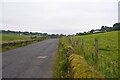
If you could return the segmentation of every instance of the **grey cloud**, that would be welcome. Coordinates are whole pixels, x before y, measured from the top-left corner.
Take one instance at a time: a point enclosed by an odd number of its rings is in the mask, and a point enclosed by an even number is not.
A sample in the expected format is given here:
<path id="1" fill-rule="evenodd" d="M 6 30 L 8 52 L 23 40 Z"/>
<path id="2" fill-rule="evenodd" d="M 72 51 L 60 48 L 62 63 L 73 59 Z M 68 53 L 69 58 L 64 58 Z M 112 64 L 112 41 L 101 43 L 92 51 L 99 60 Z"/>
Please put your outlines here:
<path id="1" fill-rule="evenodd" d="M 116 22 L 117 22 L 117 0 L 111 0 L 107 1 L 101 0 L 96 0 L 98 1 L 92 0 L 91 2 L 87 0 L 41 0 L 37 2 L 29 2 L 31 1 L 23 2 L 4 2 L 8 0 L 5 0 L 2 4 L 2 10 L 3 16 L 2 21 L 4 21 L 0 24 L 4 24 L 3 25 L 2 29 L 24 30 L 35 31 L 47 32 L 52 33 L 65 33 L 67 34 L 74 33 L 79 31 L 84 32 L 82 31 L 87 31 L 93 28 L 99 28 L 103 25 L 106 25 L 111 26 Z"/>

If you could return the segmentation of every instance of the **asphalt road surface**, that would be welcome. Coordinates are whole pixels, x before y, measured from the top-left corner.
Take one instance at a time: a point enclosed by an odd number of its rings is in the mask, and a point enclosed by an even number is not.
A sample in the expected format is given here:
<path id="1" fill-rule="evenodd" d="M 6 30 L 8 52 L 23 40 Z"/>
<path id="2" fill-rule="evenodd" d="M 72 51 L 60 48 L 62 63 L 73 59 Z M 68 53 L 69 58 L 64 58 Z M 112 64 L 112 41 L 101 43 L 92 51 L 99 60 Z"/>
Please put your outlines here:
<path id="1" fill-rule="evenodd" d="M 5 52 L 2 55 L 2 61 L 3 59 L 2 64 L 3 64 L 2 67 L 3 71 L 2 72 L 2 77 L 5 78 L 52 78 L 53 76 L 52 77 L 53 70 L 53 66 L 55 59 L 54 61 L 55 57 L 55 54 L 57 50 L 57 47 L 58 39 L 50 39 L 52 40 L 47 40 L 40 42 L 28 45 L 28 46 L 21 47 L 16 49 Z"/>

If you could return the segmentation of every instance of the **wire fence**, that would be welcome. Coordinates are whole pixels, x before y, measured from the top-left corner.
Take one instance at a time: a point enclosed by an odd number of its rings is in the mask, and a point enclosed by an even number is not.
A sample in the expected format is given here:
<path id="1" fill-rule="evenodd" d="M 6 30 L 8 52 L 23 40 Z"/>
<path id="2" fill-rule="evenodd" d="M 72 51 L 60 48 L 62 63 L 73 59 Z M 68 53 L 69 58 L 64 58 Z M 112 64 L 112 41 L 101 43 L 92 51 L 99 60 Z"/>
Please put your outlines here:
<path id="1" fill-rule="evenodd" d="M 109 40 L 102 39 L 96 38 L 88 38 L 86 39 L 82 38 L 78 38 L 68 37 L 68 41 L 74 49 L 74 52 L 83 56 L 84 56 L 84 57 L 87 61 L 89 65 L 93 66 L 95 68 L 108 78 L 117 78 L 118 76 L 118 47 L 117 42 L 116 42 Z"/>

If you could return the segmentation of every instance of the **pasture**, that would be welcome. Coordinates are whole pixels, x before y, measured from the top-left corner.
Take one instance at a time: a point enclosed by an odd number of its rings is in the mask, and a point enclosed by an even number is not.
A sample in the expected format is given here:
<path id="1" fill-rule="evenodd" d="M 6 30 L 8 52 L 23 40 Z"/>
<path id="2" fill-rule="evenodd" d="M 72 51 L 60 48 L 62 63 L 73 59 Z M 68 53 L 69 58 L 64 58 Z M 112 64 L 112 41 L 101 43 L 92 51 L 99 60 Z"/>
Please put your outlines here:
<path id="1" fill-rule="evenodd" d="M 114 31 L 112 32 L 102 33 L 90 35 L 82 36 L 71 37 L 73 38 L 73 42 L 79 41 L 78 42 L 76 45 L 77 46 L 74 46 L 75 53 L 79 54 L 84 56 L 84 57 L 87 61 L 89 64 L 90 65 L 95 67 L 96 66 L 95 61 L 95 38 L 99 39 L 98 40 L 98 57 L 97 70 L 99 71 L 108 78 L 114 78 L 118 77 L 118 55 L 119 57 L 118 52 L 118 31 Z M 84 46 L 81 46 L 81 41 L 82 41 L 81 39 L 83 39 L 83 41 L 82 44 L 83 42 Z"/>
<path id="2" fill-rule="evenodd" d="M 0 49 L 0 51 L 6 51 L 20 47 L 33 43 L 41 41 L 47 39 L 47 37 L 45 37 L 39 36 L 38 38 L 38 36 L 34 38 L 29 37 L 31 36 L 24 35 L 10 34 L 0 34 L 0 42 L 2 43 L 0 43 L 2 46 Z M 33 35 L 32 37 L 34 37 Z"/>
<path id="3" fill-rule="evenodd" d="M 26 40 L 30 39 L 30 36 L 23 35 L 11 34 L 0 34 L 0 39 L 1 37 L 0 41 L 1 39 L 3 43 L 4 42 L 15 41 L 20 40 Z"/>
<path id="4" fill-rule="evenodd" d="M 118 32 L 120 31 L 114 31 L 110 32 L 102 33 L 87 35 L 81 36 L 75 36 L 61 37 L 60 42 L 61 44 L 58 45 L 62 48 L 63 51 L 65 50 L 65 48 L 60 46 L 63 45 L 63 44 L 68 46 L 72 46 L 74 53 L 76 54 L 84 57 L 88 64 L 98 71 L 103 75 L 104 75 L 105 78 L 118 78 L 118 60 L 119 62 L 118 58 L 119 54 L 118 56 Z M 96 46 L 95 42 L 95 38 L 99 39 L 98 40 L 98 59 L 96 64 L 96 57 L 95 53 L 96 49 L 95 44 Z M 62 54 L 66 54 L 66 52 L 63 52 L 61 51 L 61 48 L 59 52 L 58 50 L 59 56 L 58 58 L 63 57 L 66 57 Z M 57 59 L 58 61 L 57 60 L 58 64 L 60 60 Z M 59 70 L 60 68 L 60 63 L 59 65 Z M 60 55 L 61 53 L 62 55 L 62 56 Z M 61 62 L 60 62 L 61 64 L 63 63 Z M 66 62 L 65 62 L 66 64 L 68 63 Z M 65 58 L 63 59 L 66 60 Z M 78 62 L 80 61 L 75 61 Z"/>

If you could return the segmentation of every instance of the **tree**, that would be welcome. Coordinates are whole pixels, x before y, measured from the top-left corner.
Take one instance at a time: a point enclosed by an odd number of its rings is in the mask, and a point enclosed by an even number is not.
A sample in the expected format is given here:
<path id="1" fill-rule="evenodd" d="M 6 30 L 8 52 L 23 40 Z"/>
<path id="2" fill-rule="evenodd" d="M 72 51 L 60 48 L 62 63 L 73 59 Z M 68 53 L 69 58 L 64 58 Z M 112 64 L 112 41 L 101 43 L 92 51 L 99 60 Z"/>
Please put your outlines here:
<path id="1" fill-rule="evenodd" d="M 60 37 L 66 36 L 67 35 L 61 34 L 60 33 Z"/>
<path id="2" fill-rule="evenodd" d="M 89 32 L 93 34 L 95 30 L 94 31 L 93 29 Z"/>
<path id="3" fill-rule="evenodd" d="M 77 35 L 75 36 L 79 36 L 84 34 L 80 32 L 75 34 Z"/>
<path id="4" fill-rule="evenodd" d="M 105 26 L 102 26 L 101 29 L 101 31 L 105 31 Z"/>
<path id="5" fill-rule="evenodd" d="M 47 33 L 44 33 L 41 35 L 46 36 L 47 36 Z"/>
<path id="6" fill-rule="evenodd" d="M 102 26 L 100 31 L 104 31 L 102 32 L 107 31 L 108 32 L 113 30 L 113 28 L 111 27 L 106 26 Z"/>
<path id="7" fill-rule="evenodd" d="M 120 30 L 120 23 L 115 23 L 113 26 L 113 30 Z"/>
<path id="8" fill-rule="evenodd" d="M 30 35 L 29 32 L 26 31 L 22 33 L 25 35 Z"/>

